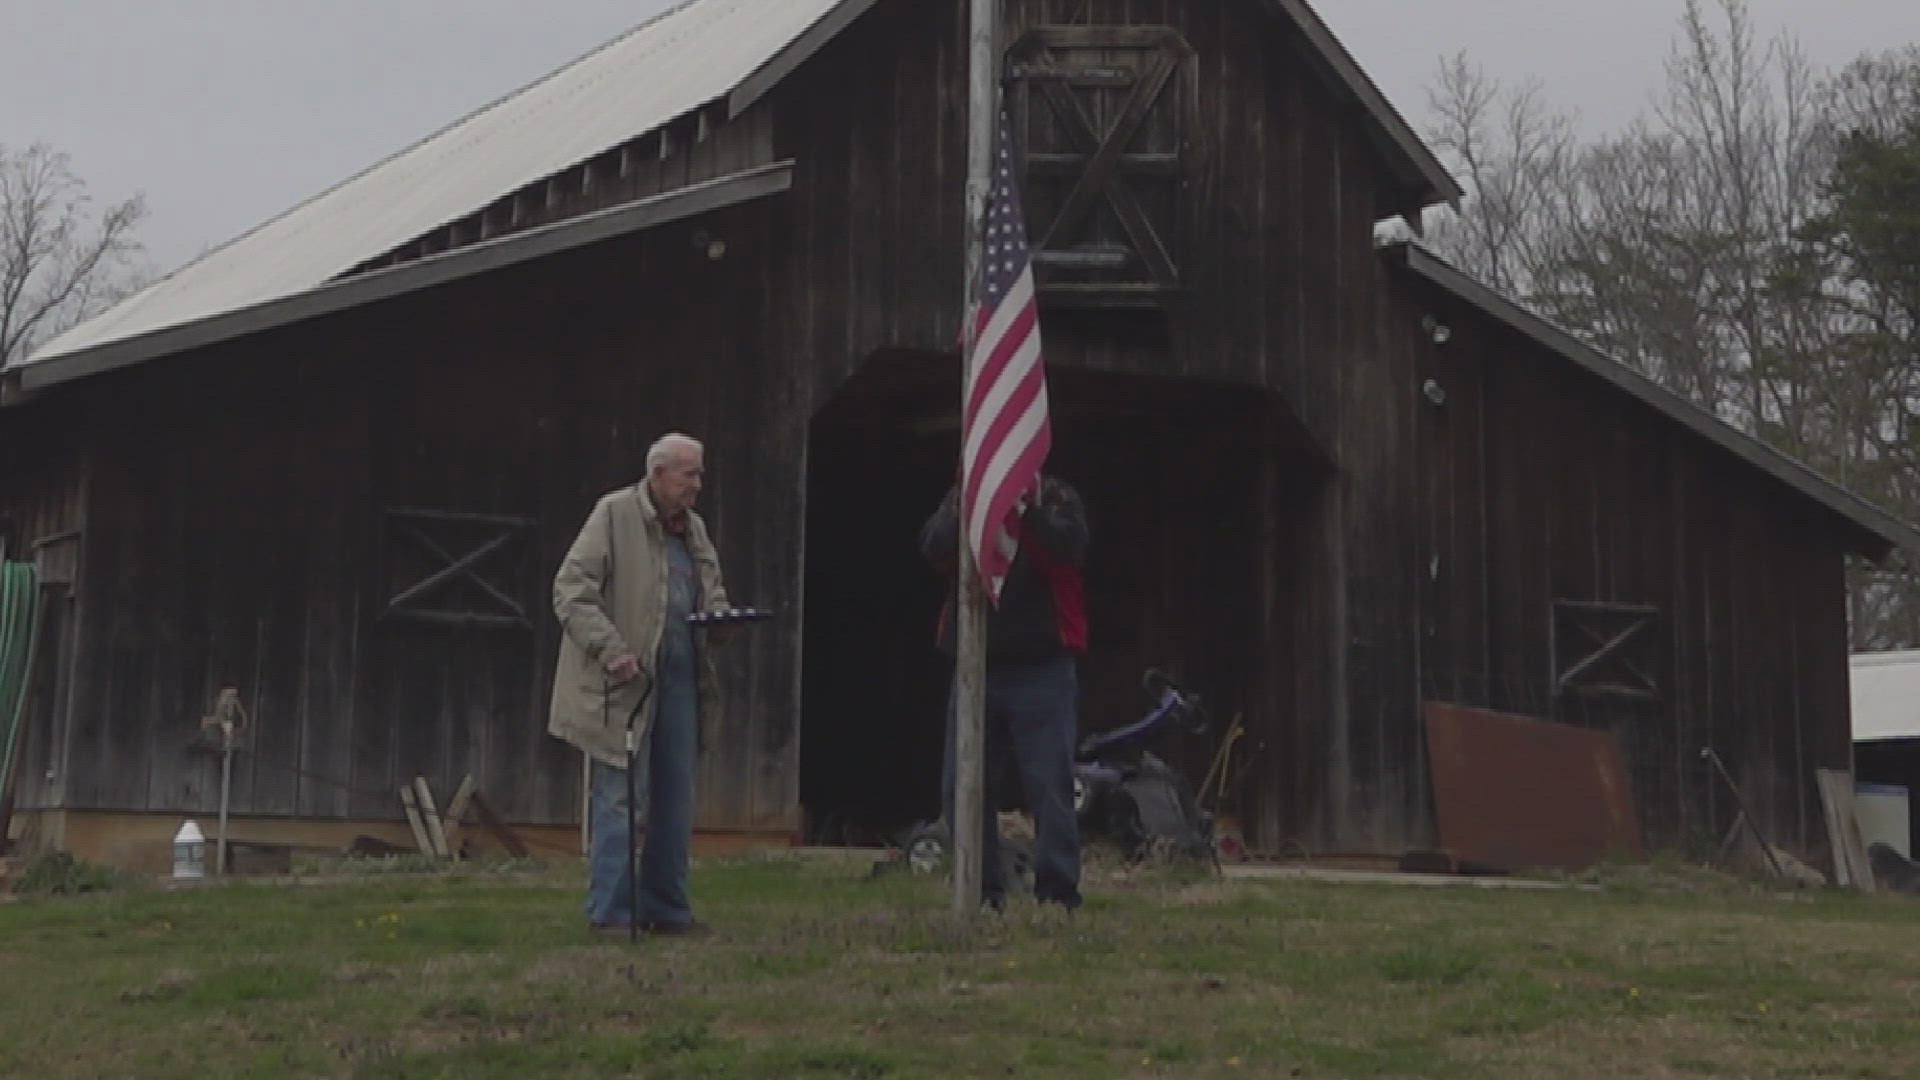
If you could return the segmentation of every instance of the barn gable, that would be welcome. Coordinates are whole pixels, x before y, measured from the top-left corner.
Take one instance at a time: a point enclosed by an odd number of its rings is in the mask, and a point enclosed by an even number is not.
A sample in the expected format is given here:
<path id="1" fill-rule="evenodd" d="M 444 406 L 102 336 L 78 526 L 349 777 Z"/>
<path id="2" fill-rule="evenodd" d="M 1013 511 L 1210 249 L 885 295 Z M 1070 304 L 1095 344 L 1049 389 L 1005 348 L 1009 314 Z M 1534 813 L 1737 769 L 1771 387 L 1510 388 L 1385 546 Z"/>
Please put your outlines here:
<path id="1" fill-rule="evenodd" d="M 654 84 L 646 66 L 600 59 L 615 94 L 659 89 L 658 110 L 551 155 L 509 132 L 463 149 L 447 132 L 415 149 L 526 159 L 444 202 L 423 180 L 404 227 L 381 228 L 343 193 L 388 183 L 385 164 L 255 234 L 332 205 L 363 234 L 326 255 L 296 232 L 180 272 L 177 298 L 283 256 L 306 267 L 246 302 L 129 333 L 116 316 L 11 374 L 26 387 L 64 385 L 0 416 L 0 452 L 31 480 L 0 474 L 0 503 L 67 589 L 22 800 L 35 813 L 174 815 L 207 807 L 215 771 L 192 737 L 213 693 L 239 689 L 258 725 L 233 787 L 236 814 L 349 830 L 395 826 L 395 785 L 419 775 L 446 789 L 472 774 L 501 814 L 564 848 L 578 808 L 579 760 L 545 733 L 543 709 L 560 627 L 540 614 L 552 571 L 597 493 L 631 481 L 660 430 L 701 433 L 715 467 L 703 499 L 735 595 L 791 615 L 723 650 L 729 702 L 701 766 L 699 827 L 735 839 L 869 840 L 936 808 L 945 662 L 927 634 L 944 589 L 910 541 L 951 478 L 958 424 L 966 5 L 905 0 L 698 0 L 602 51 L 611 56 L 679 27 L 678 49 L 725 53 L 731 73 Z M 1908 541 L 1901 527 L 1647 386 L 1423 255 L 1375 249 L 1377 219 L 1452 195 L 1451 183 L 1299 0 L 1003 0 L 1013 102 L 1040 251 L 1057 469 L 1080 485 L 1097 520 L 1087 577 L 1095 643 L 1081 668 L 1089 730 L 1134 717 L 1142 667 L 1175 669 L 1246 726 L 1228 802 L 1256 845 L 1380 851 L 1433 839 L 1421 702 L 1435 700 L 1553 717 L 1621 732 L 1655 840 L 1727 824 L 1712 789 L 1687 771 L 1704 741 L 1719 747 L 1777 836 L 1814 836 L 1806 766 L 1844 764 L 1844 554 Z M 706 38 L 750 8 L 785 21 L 746 51 Z M 599 104 L 575 65 L 527 93 Z M 1167 755 L 1199 773 L 1213 749 L 1190 741 Z M 1455 327 L 1444 347 L 1427 323 L 1437 313 Z"/>
<path id="2" fill-rule="evenodd" d="M 754 112 L 764 95 L 876 4 L 876 0 L 690 0 L 216 249 L 10 366 L 11 381 L 29 390 L 222 339 L 219 332 L 166 333 L 302 295 L 346 277 L 431 256 L 618 203 L 620 193 L 640 197 L 774 163 L 765 116 Z M 1458 197 L 1459 188 L 1302 0 L 1260 0 L 1299 31 L 1295 38 L 1317 72 L 1362 107 L 1368 132 L 1397 181 L 1383 216 Z M 690 173 L 684 162 L 722 126 L 736 129 L 724 148 Z"/>
<path id="3" fill-rule="evenodd" d="M 1585 344 L 1566 331 L 1474 279 L 1427 250 L 1413 244 L 1395 244 L 1388 252 L 1389 260 L 1447 292 L 1635 400 L 1822 508 L 1852 532 L 1861 555 L 1878 561 L 1895 548 L 1920 552 L 1920 532 L 1864 499 Z"/>
<path id="4" fill-rule="evenodd" d="M 818 33 L 872 0 L 698 0 L 680 5 L 524 88 L 512 93 L 231 241 L 104 313 L 50 342 L 21 365 L 26 367 L 313 290 L 447 225 L 462 221 L 542 182 L 719 102 L 729 116 L 751 102 L 735 95 L 763 72 L 797 62 L 793 50 L 818 47 Z M 508 207 L 507 227 L 547 211 L 545 200 L 535 207 Z M 655 143 L 656 157 L 670 156 L 674 147 Z"/>

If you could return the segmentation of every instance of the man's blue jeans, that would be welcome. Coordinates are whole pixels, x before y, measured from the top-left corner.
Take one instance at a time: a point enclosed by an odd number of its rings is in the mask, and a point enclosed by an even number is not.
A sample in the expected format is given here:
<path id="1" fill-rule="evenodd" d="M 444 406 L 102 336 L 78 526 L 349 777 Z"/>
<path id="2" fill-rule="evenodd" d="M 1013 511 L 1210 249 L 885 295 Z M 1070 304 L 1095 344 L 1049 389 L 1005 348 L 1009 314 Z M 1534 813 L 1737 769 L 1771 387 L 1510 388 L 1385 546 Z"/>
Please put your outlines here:
<path id="1" fill-rule="evenodd" d="M 989 663 L 985 675 L 985 764 L 990 778 L 995 760 L 1010 752 L 1035 821 L 1034 896 L 1041 902 L 1056 902 L 1071 910 L 1079 906 L 1080 840 L 1072 802 L 1072 765 L 1077 732 L 1077 664 L 1073 656 L 1028 663 Z M 989 783 L 983 803 L 982 881 L 985 900 L 998 906 L 1004 901 L 1006 884 L 1002 879 L 995 797 Z M 953 822 L 953 711 L 950 706 L 944 786 L 948 822 Z"/>
<path id="2" fill-rule="evenodd" d="M 697 691 L 693 679 L 664 679 L 658 689 L 657 712 L 648 732 L 636 748 L 635 792 L 646 831 L 638 868 L 638 918 L 641 923 L 687 923 L 693 919 L 688 892 L 688 862 L 693 819 L 697 732 Z M 591 767 L 589 802 L 589 868 L 588 919 L 595 926 L 626 926 L 635 916 L 635 901 L 628 889 L 627 862 L 631 841 L 627 808 L 625 771 L 595 760 Z"/>

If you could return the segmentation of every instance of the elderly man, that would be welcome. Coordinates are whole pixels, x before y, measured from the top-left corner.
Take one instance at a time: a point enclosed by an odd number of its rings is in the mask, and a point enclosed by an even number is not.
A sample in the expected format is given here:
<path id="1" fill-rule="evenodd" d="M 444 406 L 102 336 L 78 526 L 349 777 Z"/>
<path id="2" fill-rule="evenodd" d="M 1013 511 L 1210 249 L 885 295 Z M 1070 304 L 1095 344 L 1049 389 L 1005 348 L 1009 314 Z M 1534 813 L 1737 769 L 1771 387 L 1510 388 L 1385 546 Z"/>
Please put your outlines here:
<path id="1" fill-rule="evenodd" d="M 693 509 L 704 479 L 703 446 L 688 435 L 668 434 L 649 448 L 645 481 L 600 497 L 562 563 L 554 581 L 554 608 L 564 630 L 552 693 L 549 732 L 581 749 L 590 758 L 588 919 L 594 928 L 626 931 L 632 921 L 650 934 L 698 933 L 706 927 L 693 918 L 687 886 L 696 758 L 703 730 L 717 712 L 716 681 L 695 640 L 689 614 L 728 607 L 718 559 L 703 519 Z M 635 788 L 647 825 L 635 896 L 627 878 L 632 839 L 627 801 L 626 734 L 630 722 L 635 730 Z"/>

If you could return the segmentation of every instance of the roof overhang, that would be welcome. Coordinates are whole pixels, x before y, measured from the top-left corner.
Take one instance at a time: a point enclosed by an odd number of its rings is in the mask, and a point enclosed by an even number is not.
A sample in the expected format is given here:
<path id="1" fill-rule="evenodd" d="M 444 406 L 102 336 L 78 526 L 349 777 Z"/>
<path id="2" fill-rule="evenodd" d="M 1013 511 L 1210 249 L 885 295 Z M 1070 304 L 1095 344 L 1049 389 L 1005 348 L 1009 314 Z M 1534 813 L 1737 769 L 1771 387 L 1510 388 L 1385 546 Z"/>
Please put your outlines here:
<path id="1" fill-rule="evenodd" d="M 30 393 L 62 383 L 438 286 L 786 191 L 791 187 L 792 161 L 783 161 L 733 174 L 383 270 L 357 275 L 286 297 L 48 359 L 9 371 L 10 391 Z"/>
<path id="2" fill-rule="evenodd" d="M 673 125 L 686 124 L 696 141 L 742 82 L 797 64 L 821 41 L 821 28 L 849 16 L 848 0 L 684 0 L 575 59 L 266 220 L 5 365 L 15 369 L 302 294 L 355 273 L 384 256 L 494 208 L 498 220 L 504 199 L 546 200 L 534 212 L 547 213 L 556 178 Z M 735 170 L 772 159 L 756 147 L 727 167 Z M 652 150 L 671 156 L 691 151 L 678 137 Z M 427 244 L 428 251 L 466 243 L 467 229 L 458 238 Z"/>
<path id="3" fill-rule="evenodd" d="M 1308 56 L 1333 85 L 1351 96 L 1372 119 L 1368 134 L 1411 197 L 1411 204 L 1395 207 L 1417 231 L 1420 227 L 1420 209 L 1443 202 L 1457 207 L 1464 193 L 1449 171 L 1416 134 L 1306 0 L 1266 0 L 1299 28 L 1309 46 Z"/>
<path id="4" fill-rule="evenodd" d="M 1863 498 L 1831 482 L 1799 462 L 1739 430 L 1611 358 L 1415 244 L 1400 243 L 1382 249 L 1389 259 L 1603 380 L 1836 515 L 1854 535 L 1857 553 L 1878 561 L 1896 547 L 1920 554 L 1920 532 Z"/>
<path id="5" fill-rule="evenodd" d="M 761 98 L 873 6 L 876 0 L 842 0 L 801 34 L 764 63 L 731 91 L 727 98 L 728 115 L 735 118 Z"/>
<path id="6" fill-rule="evenodd" d="M 880 0 L 687 0 L 575 61 L 262 224 L 63 334 L 0 373 L 0 402 L 9 387 L 44 386 L 227 337 L 328 306 L 350 306 L 363 288 L 371 296 L 412 271 L 388 270 L 348 285 L 340 275 L 522 188 L 698 110 L 720 105 L 734 116 L 751 106 L 878 4 Z M 1304 0 L 1264 0 L 1272 14 L 1296 27 L 1293 45 L 1334 91 L 1358 105 L 1354 115 L 1393 178 L 1373 212 L 1378 216 L 1403 215 L 1417 229 L 1424 206 L 1461 198 L 1459 187 Z M 502 253 L 485 246 L 424 262 L 417 270 L 441 273 L 470 256 L 485 261 Z"/>

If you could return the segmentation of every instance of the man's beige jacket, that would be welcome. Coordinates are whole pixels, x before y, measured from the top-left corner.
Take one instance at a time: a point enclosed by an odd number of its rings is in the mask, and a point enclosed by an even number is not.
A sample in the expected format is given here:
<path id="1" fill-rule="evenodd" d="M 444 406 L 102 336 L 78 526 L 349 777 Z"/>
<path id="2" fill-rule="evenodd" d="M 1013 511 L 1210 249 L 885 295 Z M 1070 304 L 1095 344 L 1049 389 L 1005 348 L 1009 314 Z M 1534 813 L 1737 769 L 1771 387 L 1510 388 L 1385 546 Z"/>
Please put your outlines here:
<path id="1" fill-rule="evenodd" d="M 553 605 L 563 630 L 551 699 L 548 731 L 609 765 L 626 766 L 625 729 L 650 680 L 662 635 L 668 588 L 667 535 L 644 482 L 600 497 L 562 563 L 554 580 Z M 697 606 L 708 611 L 729 607 L 719 564 L 703 518 L 690 512 L 686 540 L 700 579 Z M 706 746 L 720 714 L 718 683 L 709 650 L 700 649 L 699 669 L 700 745 Z M 603 660 L 633 654 L 642 663 L 643 675 L 625 684 L 609 688 Z M 633 718 L 637 737 L 645 734 L 658 696 L 648 694 L 646 714 Z"/>

